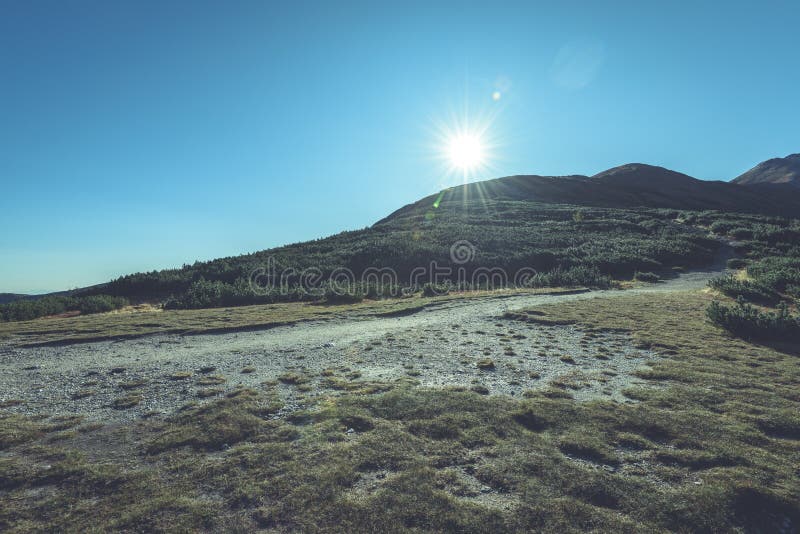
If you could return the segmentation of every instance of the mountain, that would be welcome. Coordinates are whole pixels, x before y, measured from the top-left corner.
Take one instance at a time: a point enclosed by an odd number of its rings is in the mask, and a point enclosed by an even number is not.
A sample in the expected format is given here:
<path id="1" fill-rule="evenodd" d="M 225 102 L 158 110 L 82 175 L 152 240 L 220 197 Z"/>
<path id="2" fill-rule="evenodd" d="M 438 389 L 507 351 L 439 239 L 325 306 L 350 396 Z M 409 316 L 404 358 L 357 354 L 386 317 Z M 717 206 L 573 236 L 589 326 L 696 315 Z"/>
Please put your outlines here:
<path id="1" fill-rule="evenodd" d="M 699 180 L 690 176 L 660 167 L 638 163 L 631 163 L 607 170 L 590 177 L 580 175 L 560 176 L 518 175 L 456 186 L 399 209 L 381 222 L 426 209 L 438 200 L 440 205 L 463 204 L 473 200 L 516 200 L 610 208 L 667 208 L 689 210 L 714 210 L 772 215 L 795 216 L 800 212 L 800 188 L 788 192 L 783 189 L 742 187 L 728 182 Z"/>
<path id="2" fill-rule="evenodd" d="M 785 238 L 786 231 L 794 237 L 798 222 L 776 220 L 774 216 L 800 218 L 800 189 L 780 184 L 741 185 L 736 183 L 700 180 L 665 168 L 633 162 L 589 176 L 578 175 L 562 176 L 517 175 L 452 187 L 401 208 L 368 228 L 239 256 L 199 262 L 176 269 L 131 274 L 97 286 L 78 290 L 77 294 L 105 294 L 125 297 L 133 301 L 166 301 L 169 307 L 192 308 L 313 299 L 318 297 L 305 290 L 307 283 L 317 289 L 331 273 L 352 274 L 362 282 L 358 290 L 369 296 L 376 286 L 403 287 L 425 266 L 450 266 L 450 275 L 463 272 L 468 276 L 483 270 L 499 269 L 510 274 L 532 269 L 537 273 L 534 284 L 603 286 L 609 277 L 626 279 L 638 272 L 669 272 L 670 268 L 708 265 L 720 244 L 705 229 L 720 220 L 737 220 L 737 228 L 749 228 L 757 222 L 783 228 L 778 234 L 787 243 L 800 242 L 800 237 Z M 386 267 L 398 278 L 396 284 L 364 282 L 365 273 L 383 272 Z M 675 210 L 693 211 L 690 225 Z M 424 284 L 416 277 L 412 287 Z M 464 255 L 469 261 L 458 261 Z"/>
<path id="3" fill-rule="evenodd" d="M 732 182 L 741 185 L 772 184 L 787 184 L 800 189 L 800 153 L 787 156 L 784 158 L 776 158 L 770 159 L 761 163 L 734 179 Z"/>

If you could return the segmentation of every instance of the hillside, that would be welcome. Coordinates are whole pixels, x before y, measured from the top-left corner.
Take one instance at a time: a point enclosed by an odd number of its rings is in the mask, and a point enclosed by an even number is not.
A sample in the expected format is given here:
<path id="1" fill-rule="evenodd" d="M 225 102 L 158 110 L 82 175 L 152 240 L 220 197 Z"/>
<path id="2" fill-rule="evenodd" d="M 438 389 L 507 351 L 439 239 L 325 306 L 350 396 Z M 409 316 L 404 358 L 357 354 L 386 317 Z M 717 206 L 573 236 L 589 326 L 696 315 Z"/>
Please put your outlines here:
<path id="1" fill-rule="evenodd" d="M 0 304 L 4 304 L 10 302 L 31 297 L 30 295 L 10 293 L 0 293 Z"/>
<path id="2" fill-rule="evenodd" d="M 627 164 L 590 176 L 514 176 L 456 186 L 403 207 L 368 228 L 254 253 L 187 265 L 183 268 L 128 275 L 113 281 L 79 291 L 77 295 L 111 295 L 135 301 L 159 301 L 175 308 L 196 308 L 305 300 L 338 299 L 343 291 L 346 299 L 399 295 L 405 289 L 419 290 L 427 284 L 455 283 L 459 285 L 497 286 L 498 281 L 474 278 L 480 270 L 501 269 L 508 275 L 505 283 L 515 284 L 514 275 L 524 268 L 537 273 L 523 283 L 538 286 L 607 286 L 615 279 L 629 279 L 637 272 L 668 272 L 671 268 L 707 265 L 714 257 L 720 242 L 708 237 L 706 228 L 685 223 L 699 218 L 713 222 L 731 213 L 752 214 L 759 222 L 780 229 L 792 223 L 776 216 L 795 217 L 800 213 L 800 190 L 776 185 L 746 186 L 731 183 L 702 181 L 664 168 L 642 164 Z M 466 241 L 468 261 L 463 264 L 453 260 L 451 246 Z M 383 268 L 392 269 L 394 280 L 367 279 L 364 273 Z M 329 276 L 343 270 L 349 276 L 332 284 Z M 450 272 L 436 278 L 431 263 Z M 412 280 L 412 274 L 422 267 L 425 275 Z M 455 273 L 464 273 L 466 280 L 457 280 Z"/>
<path id="3" fill-rule="evenodd" d="M 741 185 L 774 184 L 787 184 L 800 189 L 800 153 L 787 156 L 784 158 L 774 158 L 763 162 L 754 167 L 733 180 L 732 182 Z"/>

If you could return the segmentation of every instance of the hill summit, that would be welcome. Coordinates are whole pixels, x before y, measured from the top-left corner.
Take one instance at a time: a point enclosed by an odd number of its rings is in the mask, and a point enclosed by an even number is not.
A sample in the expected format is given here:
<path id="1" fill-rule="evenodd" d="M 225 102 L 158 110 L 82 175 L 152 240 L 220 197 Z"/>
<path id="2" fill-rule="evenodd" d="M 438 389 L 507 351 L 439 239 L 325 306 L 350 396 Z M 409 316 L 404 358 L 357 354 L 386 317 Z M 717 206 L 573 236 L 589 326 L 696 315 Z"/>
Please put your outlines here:
<path id="1" fill-rule="evenodd" d="M 744 185 L 769 184 L 788 184 L 800 189 L 800 153 L 788 155 L 784 158 L 776 158 L 770 159 L 761 163 L 734 179 L 733 183 Z"/>

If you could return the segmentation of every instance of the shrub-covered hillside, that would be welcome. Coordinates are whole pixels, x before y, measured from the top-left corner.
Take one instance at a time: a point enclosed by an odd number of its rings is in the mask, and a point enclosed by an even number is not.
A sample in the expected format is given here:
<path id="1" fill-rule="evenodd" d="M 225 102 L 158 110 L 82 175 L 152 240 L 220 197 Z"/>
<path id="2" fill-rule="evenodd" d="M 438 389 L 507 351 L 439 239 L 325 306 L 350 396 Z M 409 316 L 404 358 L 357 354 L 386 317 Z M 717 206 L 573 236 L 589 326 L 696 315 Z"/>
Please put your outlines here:
<path id="1" fill-rule="evenodd" d="M 458 268 L 463 268 L 468 281 L 477 268 L 500 268 L 512 275 L 524 267 L 539 273 L 525 282 L 534 285 L 607 285 L 609 278 L 631 278 L 637 271 L 650 272 L 678 266 L 687 267 L 711 263 L 719 244 L 705 232 L 682 222 L 680 212 L 674 210 L 586 208 L 519 201 L 494 201 L 489 204 L 476 201 L 466 204 L 443 204 L 383 221 L 367 229 L 345 232 L 323 239 L 296 244 L 252 254 L 197 263 L 178 269 L 123 276 L 96 291 L 136 299 L 169 299 L 173 307 L 224 306 L 276 301 L 320 298 L 294 289 L 300 284 L 302 271 L 317 268 L 317 284 L 323 284 L 336 269 L 349 269 L 359 280 L 366 269 L 387 267 L 396 271 L 398 283 L 405 286 L 410 283 L 414 269 L 421 267 L 430 271 L 431 262 L 453 269 L 453 280 Z M 268 269 L 257 277 L 259 284 L 276 286 L 274 290 L 254 293 L 249 282 L 258 269 Z M 457 242 L 464 242 L 466 257 L 457 258 L 462 264 L 451 261 L 451 246 Z M 279 281 L 270 279 L 273 273 L 286 273 L 286 269 L 294 269 L 284 280 L 290 291 L 278 291 Z M 391 288 L 357 287 L 366 296 L 388 295 Z M 269 270 L 270 261 L 274 262 L 274 270 Z M 417 280 L 420 286 L 429 279 Z"/>

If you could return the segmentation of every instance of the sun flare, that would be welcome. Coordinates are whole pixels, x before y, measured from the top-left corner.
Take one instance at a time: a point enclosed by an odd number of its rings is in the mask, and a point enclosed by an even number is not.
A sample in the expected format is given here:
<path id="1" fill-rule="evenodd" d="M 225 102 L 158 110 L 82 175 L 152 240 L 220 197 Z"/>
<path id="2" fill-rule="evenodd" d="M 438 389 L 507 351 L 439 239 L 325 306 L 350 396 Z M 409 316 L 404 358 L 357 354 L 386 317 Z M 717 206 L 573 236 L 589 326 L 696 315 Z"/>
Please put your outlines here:
<path id="1" fill-rule="evenodd" d="M 486 147 L 484 142 L 479 135 L 471 133 L 460 133 L 452 136 L 447 142 L 446 151 L 450 164 L 455 168 L 464 171 L 471 171 L 485 164 L 486 160 Z"/>
<path id="2" fill-rule="evenodd" d="M 439 165 L 442 172 L 440 176 L 441 186 L 446 187 L 465 183 L 487 177 L 496 171 L 497 151 L 500 144 L 493 123 L 498 111 L 493 109 L 489 112 L 480 112 L 469 115 L 466 110 L 462 113 L 450 112 L 447 116 L 433 122 L 432 136 L 435 143 L 429 146 L 434 150 L 433 157 Z"/>

